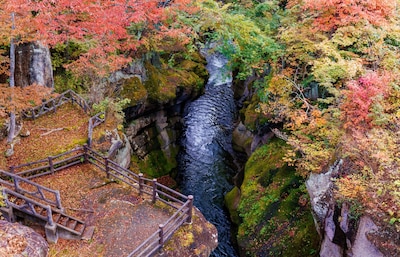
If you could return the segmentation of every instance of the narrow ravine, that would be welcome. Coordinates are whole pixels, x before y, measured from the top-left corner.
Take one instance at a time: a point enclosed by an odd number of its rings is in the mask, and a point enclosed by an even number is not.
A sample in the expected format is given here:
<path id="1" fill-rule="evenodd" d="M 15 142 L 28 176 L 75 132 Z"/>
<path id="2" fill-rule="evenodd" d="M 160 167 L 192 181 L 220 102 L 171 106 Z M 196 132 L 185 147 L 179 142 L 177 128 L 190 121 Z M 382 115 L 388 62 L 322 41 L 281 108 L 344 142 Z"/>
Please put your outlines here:
<path id="1" fill-rule="evenodd" d="M 207 60 L 207 68 L 210 74 L 205 93 L 198 99 L 188 106 L 184 120 L 184 135 L 182 141 L 182 150 L 179 160 L 179 166 L 181 178 L 181 188 L 184 193 L 194 195 L 196 207 L 200 209 L 206 218 L 218 228 L 219 247 L 211 255 L 217 257 L 224 256 L 235 257 L 237 254 L 232 244 L 230 231 L 231 227 L 228 214 L 224 208 L 224 194 L 232 188 L 229 179 L 235 172 L 230 167 L 232 149 L 231 144 L 232 129 L 235 113 L 235 107 L 232 88 L 232 75 L 227 69 L 227 59 L 221 55 L 216 53 L 210 54 L 204 53 Z"/>

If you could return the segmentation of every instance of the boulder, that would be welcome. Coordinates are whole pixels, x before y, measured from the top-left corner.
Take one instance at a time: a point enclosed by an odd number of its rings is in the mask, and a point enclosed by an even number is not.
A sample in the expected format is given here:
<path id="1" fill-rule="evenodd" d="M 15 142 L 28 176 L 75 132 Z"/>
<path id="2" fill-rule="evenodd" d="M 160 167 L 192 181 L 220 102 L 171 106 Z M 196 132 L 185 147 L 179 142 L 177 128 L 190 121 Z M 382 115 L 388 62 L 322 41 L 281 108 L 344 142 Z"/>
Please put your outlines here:
<path id="1" fill-rule="evenodd" d="M 353 257 L 366 257 L 364 256 L 373 257 L 384 257 L 383 253 L 382 253 L 368 240 L 367 236 L 366 236 L 369 232 L 378 230 L 378 228 L 376 224 L 367 216 L 362 216 L 360 219 L 357 233 L 356 238 L 353 245 L 352 250 Z"/>
<path id="2" fill-rule="evenodd" d="M 218 245 L 218 233 L 216 227 L 206 220 L 202 213 L 197 209 L 197 208 L 193 208 L 193 216 L 192 223 L 183 226 L 175 232 L 171 238 L 164 246 L 161 253 L 158 254 L 159 257 L 206 257 L 210 256 L 212 252 Z"/>
<path id="3" fill-rule="evenodd" d="M 244 124 L 241 121 L 235 128 L 232 134 L 232 143 L 234 150 L 238 151 L 239 152 L 244 152 L 249 157 L 251 154 L 253 149 L 252 148 L 252 144 L 254 136 L 252 132 L 246 128 Z"/>
<path id="4" fill-rule="evenodd" d="M 314 218 L 317 226 L 317 230 L 321 236 L 324 229 L 325 219 L 327 216 L 329 209 L 334 205 L 333 192 L 333 186 L 332 177 L 336 176 L 341 165 L 342 165 L 342 161 L 337 161 L 326 173 L 316 174 L 312 173 L 307 180 L 306 183 L 307 190 L 309 194 Z"/>
<path id="5" fill-rule="evenodd" d="M 115 129 L 111 135 L 111 146 L 108 152 L 108 157 L 112 160 L 119 164 L 120 166 L 125 168 L 129 168 L 131 162 L 131 158 L 132 148 L 129 141 L 126 136 L 127 135 L 123 134 L 123 139 L 119 136 L 118 131 Z"/>
<path id="6" fill-rule="evenodd" d="M 51 60 L 50 49 L 39 42 L 33 42 L 31 43 L 26 43 L 18 45 L 16 51 L 16 58 L 15 81 L 16 85 L 23 87 L 28 86 L 32 84 L 37 84 L 48 87 L 52 88 L 54 87 L 53 70 Z"/>
<path id="7" fill-rule="evenodd" d="M 39 234 L 32 229 L 28 227 L 22 225 L 18 223 L 10 223 L 4 220 L 0 220 L 0 256 L 8 256 L 21 257 L 25 256 L 34 257 L 44 257 L 48 255 L 48 245 L 45 239 Z"/>

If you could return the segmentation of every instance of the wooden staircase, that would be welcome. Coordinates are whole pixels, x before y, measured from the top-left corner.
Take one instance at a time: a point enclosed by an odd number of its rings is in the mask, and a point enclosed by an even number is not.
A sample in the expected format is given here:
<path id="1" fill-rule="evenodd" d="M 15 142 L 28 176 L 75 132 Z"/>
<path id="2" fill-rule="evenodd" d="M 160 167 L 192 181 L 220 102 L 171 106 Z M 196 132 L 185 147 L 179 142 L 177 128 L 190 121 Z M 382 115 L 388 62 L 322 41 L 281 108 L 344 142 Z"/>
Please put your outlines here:
<path id="1" fill-rule="evenodd" d="M 68 239 L 89 239 L 93 236 L 94 227 L 86 226 L 84 222 L 72 216 L 68 215 L 61 210 L 41 203 L 29 197 L 25 196 L 7 188 L 4 188 L 3 191 L 6 207 L 1 207 L 0 210 L 3 214 L 10 222 L 14 222 L 17 216 L 25 218 L 29 218 L 33 217 L 41 221 L 46 223 L 45 229 L 48 241 L 52 242 L 56 242 L 59 236 Z"/>

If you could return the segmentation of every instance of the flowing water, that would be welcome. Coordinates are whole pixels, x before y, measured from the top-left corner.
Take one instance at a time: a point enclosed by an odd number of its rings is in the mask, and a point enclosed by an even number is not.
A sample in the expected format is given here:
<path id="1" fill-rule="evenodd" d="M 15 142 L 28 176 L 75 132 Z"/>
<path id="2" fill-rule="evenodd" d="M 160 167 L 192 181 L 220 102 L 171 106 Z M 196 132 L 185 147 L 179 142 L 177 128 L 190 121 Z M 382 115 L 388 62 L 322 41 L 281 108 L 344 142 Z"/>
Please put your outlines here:
<path id="1" fill-rule="evenodd" d="M 181 178 L 181 188 L 184 193 L 194 195 L 195 204 L 209 221 L 215 225 L 218 231 L 219 245 L 212 256 L 217 257 L 224 256 L 235 257 L 237 254 L 231 242 L 230 230 L 231 226 L 228 215 L 224 207 L 224 194 L 233 187 L 228 181 L 235 172 L 231 167 L 232 157 L 231 137 L 234 117 L 236 110 L 233 97 L 231 72 L 226 69 L 227 59 L 219 54 L 215 53 L 210 55 L 205 54 L 207 61 L 207 69 L 210 75 L 205 92 L 200 98 L 190 104 L 187 108 L 184 120 L 185 128 L 182 143 L 183 149 L 180 155 L 179 163 Z"/>

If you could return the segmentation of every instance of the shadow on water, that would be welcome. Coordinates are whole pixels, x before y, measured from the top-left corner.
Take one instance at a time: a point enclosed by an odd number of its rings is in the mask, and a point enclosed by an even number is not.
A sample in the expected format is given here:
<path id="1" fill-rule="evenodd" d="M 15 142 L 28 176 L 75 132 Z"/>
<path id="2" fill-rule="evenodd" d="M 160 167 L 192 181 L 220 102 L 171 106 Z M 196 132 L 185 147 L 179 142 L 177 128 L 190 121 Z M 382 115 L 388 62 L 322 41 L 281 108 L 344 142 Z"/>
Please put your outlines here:
<path id="1" fill-rule="evenodd" d="M 232 165 L 228 165 L 229 157 L 232 152 L 231 139 L 233 122 L 236 110 L 231 86 L 232 76 L 226 69 L 227 60 L 220 54 L 205 55 L 208 63 L 207 68 L 210 74 L 205 93 L 198 99 L 187 106 L 184 122 L 184 135 L 182 139 L 182 150 L 178 159 L 181 179 L 181 188 L 184 193 L 194 195 L 195 204 L 209 221 L 215 225 L 218 231 L 219 245 L 212 255 L 216 257 L 226 256 L 233 257 L 238 256 L 232 244 L 230 235 L 231 225 L 228 214 L 224 208 L 224 194 L 234 187 L 228 182 L 235 171 L 231 170 Z"/>

